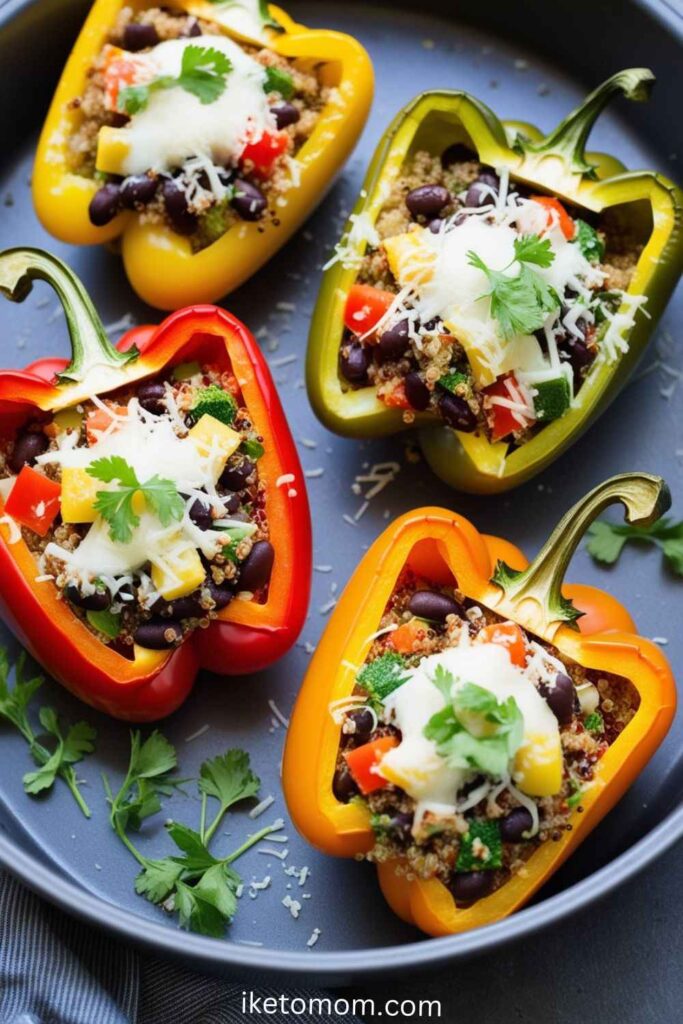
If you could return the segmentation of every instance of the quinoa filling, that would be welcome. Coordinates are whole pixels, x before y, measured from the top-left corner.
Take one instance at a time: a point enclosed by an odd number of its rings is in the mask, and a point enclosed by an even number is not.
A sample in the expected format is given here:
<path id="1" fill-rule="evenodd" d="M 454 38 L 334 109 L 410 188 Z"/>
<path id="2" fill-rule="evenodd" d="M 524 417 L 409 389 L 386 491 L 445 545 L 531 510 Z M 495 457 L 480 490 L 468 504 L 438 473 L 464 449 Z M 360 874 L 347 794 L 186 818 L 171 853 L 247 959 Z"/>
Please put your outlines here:
<path id="1" fill-rule="evenodd" d="M 234 599 L 265 602 L 274 559 L 266 513 L 265 486 L 259 468 L 265 439 L 257 434 L 233 374 L 192 361 L 161 375 L 50 415 L 28 421 L 0 451 L 0 489 L 16 540 L 23 539 L 36 559 L 36 575 L 45 586 L 52 585 L 91 632 L 122 656 L 133 659 L 134 645 L 159 650 L 178 646 L 194 629 L 205 628 Z"/>
<path id="2" fill-rule="evenodd" d="M 568 206 L 552 196 L 533 194 L 528 187 L 480 163 L 475 154 L 459 143 L 438 157 L 421 150 L 411 158 L 392 187 L 372 230 L 353 224 L 367 238 L 367 249 L 361 260 L 348 255 L 349 238 L 340 243 L 333 261 L 352 259 L 359 275 L 348 296 L 339 365 L 344 389 L 373 387 L 384 405 L 402 410 L 403 420 L 410 425 L 418 413 L 429 412 L 462 433 L 480 433 L 492 442 L 505 441 L 511 450 L 527 441 L 546 424 L 567 414 L 593 368 L 602 361 L 613 362 L 627 349 L 627 334 L 645 297 L 627 294 L 643 245 L 634 228 L 629 233 L 611 212 L 600 215 Z"/>
<path id="3" fill-rule="evenodd" d="M 88 74 L 84 94 L 71 100 L 71 109 L 77 113 L 77 126 L 67 143 L 72 172 L 102 182 L 90 205 L 90 219 L 97 227 L 107 224 L 122 210 L 135 210 L 143 223 L 161 223 L 188 237 L 195 252 L 217 241 L 235 222 L 268 220 L 277 227 L 279 208 L 287 203 L 285 193 L 298 184 L 297 152 L 310 136 L 329 95 L 316 67 L 304 69 L 270 49 L 235 42 L 214 22 L 158 6 L 142 10 L 124 7 Z"/>
<path id="4" fill-rule="evenodd" d="M 515 874 L 524 872 L 526 861 L 542 843 L 556 841 L 572 828 L 571 816 L 583 812 L 582 797 L 594 783 L 598 762 L 638 710 L 639 696 L 629 680 L 583 668 L 543 641 L 470 601 L 455 587 L 435 587 L 406 568 L 389 601 L 351 697 L 330 709 L 341 726 L 341 739 L 333 787 L 338 801 L 362 801 L 370 812 L 376 843 L 365 859 L 375 862 L 397 860 L 397 871 L 412 877 L 440 879 L 450 890 L 459 906 L 466 906 L 498 889 Z"/>

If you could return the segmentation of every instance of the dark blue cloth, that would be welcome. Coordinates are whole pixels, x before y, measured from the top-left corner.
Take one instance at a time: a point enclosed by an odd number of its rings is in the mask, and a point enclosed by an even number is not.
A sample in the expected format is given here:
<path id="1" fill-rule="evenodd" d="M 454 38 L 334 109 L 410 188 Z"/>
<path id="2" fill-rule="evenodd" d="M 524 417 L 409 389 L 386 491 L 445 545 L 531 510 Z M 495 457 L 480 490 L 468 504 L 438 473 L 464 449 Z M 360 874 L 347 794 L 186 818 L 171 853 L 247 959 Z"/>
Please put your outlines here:
<path id="1" fill-rule="evenodd" d="M 242 1013 L 242 993 L 251 983 L 232 983 L 202 975 L 139 953 L 72 919 L 59 910 L 43 902 L 8 876 L 0 871 L 0 1024 L 237 1024 L 260 1019 Z M 266 1017 L 275 1024 L 291 1023 L 292 1019 L 309 1024 L 338 1024 L 339 1017 L 298 1015 Z M 281 996 L 283 989 L 258 987 L 258 996 Z M 308 998 L 322 993 L 289 990 L 287 995 Z M 345 1024 L 362 1024 L 357 1017 L 344 1017 Z"/>

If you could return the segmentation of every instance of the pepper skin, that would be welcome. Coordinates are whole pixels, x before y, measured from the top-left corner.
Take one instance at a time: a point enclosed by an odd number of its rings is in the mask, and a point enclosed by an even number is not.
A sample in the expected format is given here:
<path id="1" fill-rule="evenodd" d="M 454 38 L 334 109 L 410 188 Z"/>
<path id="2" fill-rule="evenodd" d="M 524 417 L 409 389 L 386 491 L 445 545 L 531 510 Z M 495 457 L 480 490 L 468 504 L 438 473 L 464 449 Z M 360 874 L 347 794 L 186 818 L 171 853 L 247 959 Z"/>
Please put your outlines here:
<path id="1" fill-rule="evenodd" d="M 518 122 L 501 122 L 487 106 L 465 92 L 435 91 L 419 95 L 397 115 L 376 151 L 353 214 L 374 225 L 389 189 L 400 174 L 406 158 L 421 147 L 437 153 L 458 141 L 477 151 L 480 161 L 497 169 L 508 168 L 512 179 L 557 195 L 569 203 L 597 213 L 620 204 L 633 204 L 633 218 L 651 217 L 652 225 L 628 292 L 647 296 L 646 313 L 638 315 L 628 338 L 628 350 L 616 362 L 594 365 L 567 414 L 541 428 L 530 440 L 509 454 L 507 442 L 490 443 L 484 435 L 454 431 L 431 413 L 414 414 L 425 459 L 439 477 L 458 490 L 475 493 L 497 493 L 518 486 L 544 469 L 575 441 L 616 396 L 637 363 L 683 269 L 683 192 L 660 174 L 646 171 L 627 171 L 615 157 L 583 151 L 592 124 L 610 98 L 622 91 L 632 100 L 645 99 L 654 78 L 648 70 L 634 69 L 617 73 L 597 89 L 551 133 L 544 138 L 536 127 Z M 357 275 L 357 267 L 337 262 L 326 271 L 311 326 L 307 364 L 308 391 L 316 414 L 329 429 L 346 436 L 367 437 L 392 434 L 406 428 L 401 409 L 390 409 L 376 397 L 374 387 L 344 390 L 338 368 L 345 302 Z M 365 253 L 365 241 L 349 244 L 351 265 Z"/>
<path id="2" fill-rule="evenodd" d="M 69 102 L 83 93 L 88 68 L 101 48 L 125 0 L 96 0 L 66 65 L 48 113 L 38 147 L 33 175 L 33 195 L 36 212 L 46 230 L 62 241 L 85 246 L 119 239 L 124 265 L 131 284 L 140 297 L 152 306 L 169 310 L 200 302 L 212 302 L 232 291 L 249 278 L 291 237 L 321 198 L 352 151 L 367 118 L 373 94 L 373 68 L 367 53 L 353 37 L 333 31 L 309 30 L 295 23 L 275 6 L 269 9 L 285 31 L 272 34 L 267 44 L 284 57 L 324 63 L 324 84 L 338 87 L 322 112 L 313 133 L 297 154 L 301 182 L 286 194 L 287 206 L 278 207 L 278 224 L 238 221 L 223 237 L 194 255 L 188 239 L 159 224 L 142 224 L 136 212 L 122 212 L 104 227 L 96 227 L 89 221 L 88 206 L 99 184 L 69 171 L 66 142 L 78 123 L 79 113 L 69 108 Z M 197 13 L 197 3 L 188 2 L 176 4 Z M 211 18 L 211 4 L 202 4 L 202 16 Z"/>
<path id="3" fill-rule="evenodd" d="M 463 516 L 438 508 L 424 508 L 401 516 L 375 541 L 348 584 L 314 655 L 292 717 L 284 758 L 283 781 L 288 806 L 298 830 L 314 845 L 328 854 L 350 857 L 367 852 L 375 845 L 368 810 L 358 802 L 339 803 L 331 790 L 342 729 L 330 717 L 330 702 L 352 694 L 357 669 L 364 661 L 386 605 L 406 564 L 426 580 L 441 585 L 455 580 L 466 596 L 556 646 L 560 653 L 588 668 L 613 672 L 631 681 L 641 697 L 635 716 L 598 762 L 595 783 L 582 798 L 583 813 L 573 812 L 570 830 L 558 841 L 543 842 L 526 862 L 526 871 L 466 909 L 457 908 L 449 890 L 439 880 L 411 880 L 396 874 L 394 862 L 378 865 L 379 878 L 385 897 L 399 916 L 433 936 L 451 934 L 492 923 L 512 913 L 529 900 L 625 792 L 661 742 L 672 721 L 676 701 L 675 686 L 670 667 L 659 647 L 637 634 L 627 611 L 610 595 L 591 587 L 563 585 L 565 568 L 590 522 L 610 503 L 623 501 L 629 522 L 650 522 L 667 509 L 670 498 L 662 480 L 643 474 L 624 474 L 599 485 L 565 516 L 530 567 L 521 552 L 505 540 L 481 535 Z"/>
<path id="4" fill-rule="evenodd" d="M 22 370 L 0 371 L 0 436 L 10 437 L 37 411 L 59 411 L 91 396 L 151 377 L 177 364 L 200 358 L 233 370 L 258 435 L 263 436 L 265 450 L 258 467 L 266 483 L 266 514 L 271 525 L 275 559 L 265 604 L 233 600 L 205 630 L 198 629 L 174 651 L 156 651 L 135 646 L 135 660 L 128 660 L 102 644 L 78 618 L 50 582 L 38 582 L 35 559 L 22 539 L 13 543 L 11 524 L 0 524 L 0 613 L 30 652 L 53 676 L 85 702 L 114 716 L 133 721 L 152 721 L 172 713 L 188 696 L 200 666 L 222 675 L 252 673 L 272 664 L 293 645 L 302 627 L 308 606 L 311 571 L 311 537 L 309 509 L 304 480 L 295 446 L 269 371 L 253 337 L 241 322 L 220 308 L 201 304 L 173 313 L 158 327 L 138 327 L 123 337 L 116 349 L 111 347 L 94 308 L 78 279 L 58 259 L 38 250 L 20 249 L 0 253 L 0 292 L 22 302 L 36 277 L 52 283 L 64 305 L 74 356 L 68 367 L 65 360 L 46 358 Z M 277 486 L 278 479 L 290 475 L 294 478 L 288 487 Z M 0 497 L 0 518 L 4 510 Z"/>

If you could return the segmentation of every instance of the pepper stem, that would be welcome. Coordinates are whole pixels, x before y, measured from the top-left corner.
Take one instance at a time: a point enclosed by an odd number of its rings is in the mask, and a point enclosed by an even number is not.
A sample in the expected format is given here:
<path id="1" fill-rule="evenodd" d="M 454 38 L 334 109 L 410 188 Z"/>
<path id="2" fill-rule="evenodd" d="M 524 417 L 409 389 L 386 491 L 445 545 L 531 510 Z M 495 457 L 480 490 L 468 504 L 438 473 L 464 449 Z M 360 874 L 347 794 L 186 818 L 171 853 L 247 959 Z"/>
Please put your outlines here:
<path id="1" fill-rule="evenodd" d="M 667 511 L 671 503 L 668 487 L 662 478 L 643 473 L 628 473 L 612 477 L 595 488 L 566 513 L 532 563 L 524 571 L 515 571 L 499 560 L 491 581 L 502 589 L 501 602 L 495 607 L 513 617 L 524 601 L 533 601 L 540 612 L 538 631 L 545 632 L 552 626 L 563 622 L 573 625 L 582 614 L 561 592 L 569 563 L 588 527 L 601 512 L 610 505 L 620 501 L 624 505 L 626 522 L 636 525 L 649 525 Z"/>
<path id="2" fill-rule="evenodd" d="M 655 80 L 654 74 L 648 68 L 633 68 L 617 72 L 599 86 L 551 132 L 538 142 L 520 140 L 519 144 L 524 153 L 558 157 L 568 164 L 573 172 L 593 176 L 595 167 L 585 159 L 585 147 L 592 127 L 607 103 L 616 95 L 623 93 L 630 101 L 643 102 L 648 99 Z"/>
<path id="3" fill-rule="evenodd" d="M 98 314 L 82 283 L 66 264 L 53 255 L 37 248 L 13 248 L 0 253 L 0 291 L 12 301 L 21 302 L 30 294 L 34 280 L 39 279 L 48 282 L 56 292 L 64 309 L 72 350 L 72 358 L 69 364 L 58 376 L 60 384 L 82 382 L 95 367 L 122 367 L 138 356 L 138 350 L 133 348 L 123 354 L 111 345 Z"/>

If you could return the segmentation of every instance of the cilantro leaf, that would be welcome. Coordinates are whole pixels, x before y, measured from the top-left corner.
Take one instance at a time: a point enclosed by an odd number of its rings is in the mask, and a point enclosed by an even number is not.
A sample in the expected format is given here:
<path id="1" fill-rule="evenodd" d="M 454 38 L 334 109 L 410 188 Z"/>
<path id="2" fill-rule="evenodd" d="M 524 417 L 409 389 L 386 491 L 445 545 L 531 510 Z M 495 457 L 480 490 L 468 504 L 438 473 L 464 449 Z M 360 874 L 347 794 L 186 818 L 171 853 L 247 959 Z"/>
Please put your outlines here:
<path id="1" fill-rule="evenodd" d="M 452 673 L 441 665 L 437 665 L 434 675 L 431 680 L 441 693 L 446 703 L 450 703 L 452 689 L 455 683 L 455 679 Z"/>
<path id="2" fill-rule="evenodd" d="M 171 522 L 180 520 L 184 512 L 184 503 L 173 481 L 161 478 L 156 474 L 144 483 L 140 489 L 144 495 L 146 501 L 158 517 L 163 526 L 168 526 Z"/>
<path id="3" fill-rule="evenodd" d="M 655 545 L 659 547 L 668 565 L 675 574 L 683 576 L 683 521 L 675 523 L 668 517 L 662 517 L 649 526 L 637 526 L 620 523 L 612 523 L 605 520 L 598 520 L 589 527 L 587 549 L 590 555 L 597 561 L 603 564 L 610 565 L 616 562 L 625 544 L 630 541 Z"/>
<path id="4" fill-rule="evenodd" d="M 435 743 L 438 754 L 443 757 L 451 768 L 473 769 L 498 778 L 506 772 L 510 761 L 523 740 L 523 718 L 516 701 L 511 697 L 501 703 L 492 692 L 471 683 L 464 683 L 454 694 L 450 703 L 432 716 L 423 731 L 424 736 Z"/>
<path id="5" fill-rule="evenodd" d="M 183 867 L 173 858 L 168 857 L 156 860 L 147 860 L 144 867 L 135 880 L 135 889 L 138 894 L 144 896 L 153 903 L 160 903 L 167 899 L 172 892 L 183 871 Z"/>
<path id="6" fill-rule="evenodd" d="M 530 234 L 516 238 L 513 242 L 516 260 L 522 263 L 531 263 L 547 269 L 551 266 L 555 258 L 555 254 L 552 250 L 550 239 L 542 239 L 536 234 Z"/>
<path id="7" fill-rule="evenodd" d="M 94 460 L 87 468 L 88 475 L 107 483 L 118 481 L 123 487 L 136 488 L 140 486 L 135 470 L 130 465 L 123 457 L 114 455 L 110 457 L 105 457 Z"/>
<path id="8" fill-rule="evenodd" d="M 605 247 L 603 242 L 595 229 L 586 222 L 581 219 L 575 219 L 576 231 L 576 243 L 579 247 L 582 254 L 592 263 L 600 263 L 604 257 Z"/>
<path id="9" fill-rule="evenodd" d="M 295 91 L 293 78 L 291 74 L 284 70 L 276 67 L 267 66 L 265 70 L 266 74 L 264 85 L 264 89 L 265 93 L 278 92 L 284 100 L 288 100 L 293 96 Z"/>
<path id="10" fill-rule="evenodd" d="M 226 924 L 233 918 L 236 908 L 235 892 L 237 887 L 233 879 L 234 872 L 227 873 L 223 865 L 218 864 L 207 872 L 195 886 L 191 887 L 183 882 L 177 882 L 175 893 L 175 908 L 178 912 L 181 927 L 212 937 L 219 938 L 223 936 Z"/>
<path id="11" fill-rule="evenodd" d="M 504 339 L 509 339 L 518 334 L 531 334 L 543 325 L 549 313 L 560 307 L 561 303 L 556 291 L 537 273 L 528 264 L 546 267 L 551 265 L 555 257 L 550 247 L 550 239 L 541 239 L 537 234 L 514 239 L 515 257 L 503 270 L 497 271 L 489 268 L 479 255 L 471 250 L 467 254 L 468 262 L 485 274 L 492 289 L 486 294 L 490 299 L 491 315 L 497 320 Z M 516 260 L 521 264 L 519 273 L 514 277 L 505 272 Z"/>
<path id="12" fill-rule="evenodd" d="M 205 871 L 219 862 L 210 854 L 199 833 L 187 826 L 177 822 L 171 822 L 166 826 L 170 836 L 184 854 L 182 858 L 174 858 L 177 862 L 182 864 L 188 871 Z"/>
<path id="13" fill-rule="evenodd" d="M 205 47 L 193 45 L 184 48 L 180 74 L 176 77 L 168 75 L 158 77 L 147 83 L 127 86 L 119 91 L 117 99 L 118 110 L 131 116 L 145 109 L 148 105 L 151 95 L 156 91 L 179 87 L 192 94 L 204 105 L 215 102 L 224 92 L 227 84 L 226 77 L 232 70 L 232 63 L 225 53 L 213 47 Z"/>
<path id="14" fill-rule="evenodd" d="M 139 830 L 144 820 L 158 812 L 161 807 L 160 795 L 170 780 L 169 776 L 177 764 L 175 749 L 162 734 L 155 730 L 143 743 L 140 732 L 136 730 L 131 733 L 131 751 L 128 769 L 125 780 L 116 796 L 109 795 L 111 825 L 119 834 L 127 829 Z"/>
<path id="15" fill-rule="evenodd" d="M 211 797 L 219 801 L 219 808 L 213 822 L 203 834 L 204 841 L 209 841 L 227 811 L 237 802 L 256 796 L 260 788 L 260 779 L 251 771 L 249 755 L 245 751 L 238 749 L 232 749 L 223 754 L 204 762 L 200 768 L 199 789 L 202 795 L 204 808 L 207 798 Z"/>
<path id="16" fill-rule="evenodd" d="M 163 526 L 168 526 L 171 522 L 180 520 L 184 512 L 184 504 L 173 481 L 155 475 L 143 483 L 139 481 L 134 469 L 126 460 L 119 456 L 96 459 L 87 469 L 88 475 L 107 483 L 118 481 L 120 485 L 116 490 L 97 491 L 93 509 L 109 523 L 111 539 L 120 543 L 128 543 L 132 539 L 133 531 L 140 523 L 140 518 L 134 507 L 135 496 L 138 492 L 143 495 L 146 503 L 157 516 Z"/>

